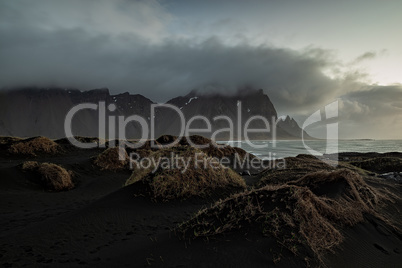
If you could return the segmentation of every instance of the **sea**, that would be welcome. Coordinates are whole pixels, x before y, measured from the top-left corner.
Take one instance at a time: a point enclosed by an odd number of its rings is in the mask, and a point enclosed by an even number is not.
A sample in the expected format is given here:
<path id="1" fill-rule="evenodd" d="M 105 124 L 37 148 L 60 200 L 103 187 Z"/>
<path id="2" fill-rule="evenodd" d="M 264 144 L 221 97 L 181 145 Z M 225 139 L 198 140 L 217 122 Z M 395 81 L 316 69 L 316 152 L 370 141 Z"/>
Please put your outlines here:
<path id="1" fill-rule="evenodd" d="M 334 154 L 344 152 L 359 152 L 363 153 L 368 152 L 375 152 L 379 153 L 392 152 L 402 152 L 402 140 L 323 140 L 311 140 L 307 141 L 297 140 L 278 140 L 276 141 L 268 140 L 262 141 L 225 141 L 224 143 L 234 147 L 238 147 L 263 159 L 280 159 L 286 157 L 292 157 L 301 154 L 310 154 L 315 155 Z"/>

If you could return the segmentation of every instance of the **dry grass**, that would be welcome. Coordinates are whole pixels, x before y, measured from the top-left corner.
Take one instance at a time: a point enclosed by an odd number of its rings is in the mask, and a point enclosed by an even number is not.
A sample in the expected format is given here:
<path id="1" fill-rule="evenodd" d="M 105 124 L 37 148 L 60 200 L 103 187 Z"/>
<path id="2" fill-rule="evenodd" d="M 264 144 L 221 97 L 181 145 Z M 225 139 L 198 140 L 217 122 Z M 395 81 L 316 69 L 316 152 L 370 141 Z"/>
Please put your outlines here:
<path id="1" fill-rule="evenodd" d="M 242 158 L 246 156 L 247 152 L 240 148 L 234 147 L 227 145 L 219 145 L 210 139 L 204 137 L 199 135 L 194 135 L 187 137 L 182 137 L 175 146 L 190 146 L 189 140 L 195 145 L 201 145 L 205 148 L 198 148 L 211 157 L 216 157 L 220 158 L 225 157 L 233 157 L 237 153 Z M 163 135 L 155 141 L 161 145 L 168 145 L 175 141 L 179 137 L 170 135 Z"/>
<path id="2" fill-rule="evenodd" d="M 85 143 L 94 143 L 98 145 L 101 144 L 105 143 L 107 141 L 98 138 L 96 137 L 88 137 L 78 136 L 74 136 L 74 137 L 78 142 Z M 71 144 L 69 140 L 66 138 L 62 138 L 55 141 L 58 144 L 65 145 L 69 145 Z"/>
<path id="3" fill-rule="evenodd" d="M 236 154 L 238 155 L 240 159 L 244 159 L 248 154 L 250 156 L 250 160 L 256 156 L 247 153 L 247 152 L 240 148 L 234 147 L 232 147 L 228 145 L 226 146 L 214 144 L 210 144 L 207 148 L 202 149 L 206 154 L 212 157 L 223 158 L 223 157 L 227 157 L 232 160 L 234 159 Z"/>
<path id="4" fill-rule="evenodd" d="M 98 155 L 94 161 L 94 164 L 101 168 L 103 170 L 119 170 L 127 168 L 128 161 L 128 157 L 127 153 L 123 148 L 121 151 L 119 147 L 115 147 L 113 148 L 109 148 L 104 151 L 100 154 Z M 120 159 L 124 159 L 125 160 L 120 160 Z"/>
<path id="5" fill-rule="evenodd" d="M 139 148 L 137 149 L 140 150 L 157 150 L 161 148 L 161 146 L 158 141 L 154 140 L 148 140 L 146 141 L 145 141 L 143 145 Z"/>
<path id="6" fill-rule="evenodd" d="M 140 155 L 141 158 L 150 156 L 152 153 L 162 148 L 162 146 L 157 140 L 151 141 L 152 140 L 147 140 L 141 147 L 133 149 L 134 148 L 126 147 L 126 152 L 129 154 L 134 153 Z"/>
<path id="7" fill-rule="evenodd" d="M 183 137 L 181 143 L 183 145 L 189 145 L 187 139 L 190 139 L 194 144 L 198 145 L 202 145 L 206 146 L 205 148 L 201 148 L 201 150 L 211 157 L 215 157 L 220 158 L 227 157 L 233 160 L 236 154 L 238 154 L 241 160 L 242 159 L 248 154 L 245 150 L 236 147 L 232 147 L 228 145 L 220 145 L 209 139 L 198 135 L 193 135 L 189 137 Z M 250 158 L 254 158 L 254 156 L 250 154 Z"/>
<path id="8" fill-rule="evenodd" d="M 264 171 L 259 175 L 260 179 L 259 186 L 261 187 L 270 184 L 281 184 L 286 183 L 290 181 L 296 180 L 310 173 L 320 171 L 331 171 L 336 169 L 332 166 L 311 155 L 299 155 L 296 157 L 289 157 L 285 158 L 285 168 L 280 167 L 276 168 L 268 169 Z"/>
<path id="9" fill-rule="evenodd" d="M 170 135 L 163 135 L 155 140 L 156 147 L 152 148 L 151 146 L 151 142 L 149 139 L 142 147 L 135 149 L 126 148 L 128 153 L 134 153 L 138 154 L 142 158 L 151 156 L 155 152 L 159 150 L 163 150 L 170 149 L 175 150 L 178 148 L 191 147 L 189 141 L 196 145 L 201 145 L 205 147 L 201 148 L 197 148 L 208 156 L 221 159 L 225 157 L 229 159 L 227 166 L 233 166 L 235 160 L 236 154 L 239 160 L 247 159 L 252 160 L 255 156 L 247 153 L 246 151 L 240 148 L 234 147 L 227 145 L 218 145 L 213 141 L 209 139 L 202 136 L 197 135 L 193 135 L 188 137 L 182 137 L 174 146 L 170 145 L 179 137 Z"/>
<path id="10" fill-rule="evenodd" d="M 182 138 L 180 142 L 181 145 L 190 145 L 189 141 L 196 145 L 207 145 L 215 142 L 212 141 L 212 140 L 199 135 L 190 135 L 192 136 L 184 137 Z"/>
<path id="11" fill-rule="evenodd" d="M 209 139 L 199 135 L 194 135 L 186 137 L 181 137 L 177 143 L 176 146 L 190 146 L 190 142 L 195 145 L 208 145 L 212 143 L 213 143 L 213 141 Z M 162 135 L 155 141 L 159 143 L 159 144 L 167 146 L 177 140 L 178 138 L 177 136 L 169 135 Z"/>
<path id="12" fill-rule="evenodd" d="M 375 210 L 377 205 L 384 196 L 366 184 L 362 178 L 357 173 L 345 170 L 331 172 L 319 172 L 307 175 L 290 184 L 276 185 L 268 185 L 261 188 L 234 195 L 231 197 L 216 203 L 210 208 L 199 211 L 193 218 L 179 226 L 177 231 L 185 237 L 210 237 L 242 229 L 246 233 L 250 230 L 260 230 L 262 234 L 275 237 L 279 246 L 285 248 L 304 259 L 306 252 L 312 252 L 319 262 L 323 253 L 334 248 L 342 242 L 343 238 L 339 228 L 346 225 L 354 225 L 364 220 L 364 213 L 370 213 L 379 217 Z M 334 186 L 336 190 L 336 195 L 325 194 L 325 190 L 332 191 Z"/>
<path id="13" fill-rule="evenodd" d="M 322 171 L 309 174 L 295 181 L 288 183 L 290 184 L 307 187 L 319 196 L 328 197 L 337 200 L 338 202 L 342 201 L 350 203 L 353 202 L 353 209 L 360 207 L 363 211 L 368 212 L 374 209 L 379 204 L 379 200 L 385 198 L 382 194 L 368 185 L 358 173 L 346 169 L 342 169 L 331 172 Z"/>
<path id="14" fill-rule="evenodd" d="M 39 163 L 35 161 L 27 161 L 22 164 L 22 170 L 25 171 L 34 172 L 36 176 L 36 182 L 43 186 L 46 190 L 51 191 L 60 191 L 69 190 L 74 188 L 74 184 L 72 180 L 72 172 L 67 170 L 60 166 L 52 163 Z"/>
<path id="15" fill-rule="evenodd" d="M 9 145 L 18 141 L 24 140 L 22 138 L 16 137 L 7 136 L 3 136 L 1 137 L 0 138 L 0 145 Z"/>
<path id="16" fill-rule="evenodd" d="M 212 194 L 214 191 L 221 190 L 244 189 L 246 186 L 244 181 L 239 175 L 229 168 L 224 167 L 202 152 L 194 148 L 186 146 L 179 146 L 174 148 L 162 149 L 153 153 L 151 157 L 155 159 L 162 157 L 171 157 L 172 152 L 176 156 L 189 162 L 188 167 L 185 171 L 183 165 L 167 168 L 161 165 L 157 168 L 153 165 L 146 169 L 138 168 L 134 170 L 132 175 L 125 184 L 127 185 L 134 183 L 141 182 L 149 187 L 149 193 L 152 199 L 157 200 L 166 201 L 179 198 L 187 198 L 193 196 L 206 196 Z"/>
<path id="17" fill-rule="evenodd" d="M 172 143 L 177 140 L 178 137 L 177 136 L 169 135 L 164 135 L 160 136 L 157 140 L 156 138 L 156 142 L 157 142 L 162 145 L 167 145 Z"/>
<path id="18" fill-rule="evenodd" d="M 39 166 L 41 164 L 36 161 L 26 161 L 24 162 L 23 162 L 22 166 L 22 170 L 27 171 L 27 170 L 30 171 L 37 169 Z"/>
<path id="19" fill-rule="evenodd" d="M 354 161 L 350 162 L 350 164 L 363 169 L 379 173 L 394 172 L 402 172 L 402 160 L 401 158 L 393 157 L 378 157 L 374 158 L 366 159 L 362 161 Z"/>
<path id="20" fill-rule="evenodd" d="M 23 155 L 36 156 L 41 153 L 48 154 L 56 154 L 62 151 L 61 147 L 56 143 L 50 139 L 45 137 L 34 137 L 36 138 L 31 138 L 16 142 L 10 146 L 8 151 L 13 154 L 19 155 Z"/>

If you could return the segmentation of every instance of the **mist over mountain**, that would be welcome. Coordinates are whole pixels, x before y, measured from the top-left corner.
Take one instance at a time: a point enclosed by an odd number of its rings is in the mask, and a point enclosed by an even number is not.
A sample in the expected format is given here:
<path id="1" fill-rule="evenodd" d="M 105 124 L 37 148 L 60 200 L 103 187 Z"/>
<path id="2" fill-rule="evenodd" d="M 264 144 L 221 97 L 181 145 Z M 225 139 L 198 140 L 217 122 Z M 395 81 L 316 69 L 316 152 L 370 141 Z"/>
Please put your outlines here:
<path id="1" fill-rule="evenodd" d="M 135 115 L 142 117 L 146 123 L 149 133 L 146 138 L 150 137 L 152 118 L 155 126 L 154 132 L 155 138 L 165 134 L 180 135 L 181 123 L 179 112 L 183 114 L 186 125 L 192 117 L 199 116 L 190 123 L 190 129 L 202 129 L 198 131 L 192 131 L 191 134 L 197 134 L 209 137 L 216 131 L 220 130 L 214 138 L 220 140 L 227 140 L 233 138 L 239 138 L 238 129 L 244 130 L 247 123 L 249 129 L 267 129 L 266 124 L 259 118 L 246 123 L 253 116 L 261 116 L 269 122 L 269 132 L 249 133 L 248 138 L 253 139 L 270 139 L 274 130 L 272 126 L 276 123 L 276 139 L 301 139 L 302 131 L 296 122 L 288 116 L 285 120 L 279 118 L 276 109 L 268 96 L 261 90 L 248 89 L 239 91 L 235 94 L 229 95 L 223 95 L 219 93 L 202 93 L 193 91 L 185 96 L 181 96 L 171 99 L 166 103 L 175 106 L 176 110 L 166 107 L 157 107 L 153 116 L 151 112 L 151 105 L 156 103 L 142 95 L 125 93 L 115 95 L 111 95 L 107 88 L 82 91 L 77 89 L 45 88 L 33 88 L 29 87 L 0 92 L 0 135 L 18 136 L 22 137 L 43 136 L 54 138 L 61 138 L 66 136 L 64 128 L 65 119 L 70 109 L 79 104 L 89 103 L 94 104 L 105 103 L 106 110 L 105 114 L 106 124 L 104 130 L 107 138 L 117 138 L 119 131 L 117 126 L 119 118 L 125 119 L 130 116 Z M 76 113 L 72 119 L 72 134 L 80 136 L 99 136 L 99 109 L 82 109 Z M 142 137 L 142 127 L 138 122 L 132 121 L 125 126 L 126 138 L 137 139 Z M 211 123 L 210 131 L 202 131 L 208 127 L 206 121 Z M 111 136 L 110 128 L 115 130 L 117 136 Z M 233 130 L 233 137 L 230 136 L 229 127 Z M 310 138 L 308 134 L 304 133 L 304 137 Z M 217 120 L 213 119 L 218 116 L 222 117 Z M 243 132 L 240 137 L 245 138 Z M 199 115 L 205 118 L 200 120 Z"/>

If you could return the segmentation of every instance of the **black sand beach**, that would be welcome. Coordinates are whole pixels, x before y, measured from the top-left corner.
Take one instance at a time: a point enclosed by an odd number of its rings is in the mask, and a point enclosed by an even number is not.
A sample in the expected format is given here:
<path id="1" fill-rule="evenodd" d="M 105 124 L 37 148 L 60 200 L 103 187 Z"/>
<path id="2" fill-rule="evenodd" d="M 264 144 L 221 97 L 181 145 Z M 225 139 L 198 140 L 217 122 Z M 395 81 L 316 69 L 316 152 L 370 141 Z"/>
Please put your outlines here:
<path id="1" fill-rule="evenodd" d="M 166 266 L 229 267 L 251 266 L 258 267 L 303 267 L 307 266 L 350 267 L 399 267 L 402 260 L 402 222 L 401 181 L 381 177 L 380 173 L 401 172 L 402 153 L 368 154 L 350 153 L 340 156 L 339 166 L 334 168 L 311 156 L 300 156 L 287 159 L 290 164 L 286 170 L 255 170 L 242 176 L 246 185 L 244 189 L 236 188 L 213 190 L 207 194 L 199 196 L 193 195 L 161 200 L 153 197 L 144 179 L 125 186 L 132 173 L 130 169 L 105 170 L 94 164 L 94 159 L 106 149 L 77 149 L 59 140 L 60 151 L 53 153 L 39 152 L 34 156 L 11 153 L 9 149 L 11 145 L 20 142 L 2 138 L 0 157 L 0 262 L 3 267 L 69 267 L 73 266 L 122 267 Z M 47 162 L 56 164 L 72 172 L 73 189 L 57 192 L 45 190 L 35 179 L 34 173 L 22 169 L 22 163 L 32 160 L 41 163 Z M 302 213 L 314 213 L 323 223 L 317 221 L 317 230 L 334 230 L 337 235 L 333 245 L 326 245 L 326 250 L 320 241 L 310 241 L 306 235 L 311 234 L 300 218 L 311 216 Z M 331 215 L 315 206 L 311 211 L 301 209 L 299 199 L 294 204 L 295 192 L 306 193 L 302 198 L 305 202 L 321 202 L 345 204 L 361 204 L 359 211 L 343 207 L 345 215 L 335 213 Z M 274 219 L 262 221 L 258 215 L 275 209 L 279 215 L 288 215 L 293 223 L 288 225 Z M 261 211 L 249 211 L 243 200 L 249 200 L 252 209 L 257 202 L 261 207 Z M 352 214 L 361 212 L 361 219 L 354 214 L 354 223 L 346 222 Z M 200 231 L 202 226 L 214 226 L 215 230 Z M 351 188 L 356 187 L 358 196 L 351 196 Z M 317 176 L 324 179 L 322 183 L 313 183 Z M 277 233 L 271 230 L 278 222 L 280 228 Z M 229 210 L 225 210 L 230 204 L 236 204 Z M 315 225 L 315 217 L 310 220 Z"/>

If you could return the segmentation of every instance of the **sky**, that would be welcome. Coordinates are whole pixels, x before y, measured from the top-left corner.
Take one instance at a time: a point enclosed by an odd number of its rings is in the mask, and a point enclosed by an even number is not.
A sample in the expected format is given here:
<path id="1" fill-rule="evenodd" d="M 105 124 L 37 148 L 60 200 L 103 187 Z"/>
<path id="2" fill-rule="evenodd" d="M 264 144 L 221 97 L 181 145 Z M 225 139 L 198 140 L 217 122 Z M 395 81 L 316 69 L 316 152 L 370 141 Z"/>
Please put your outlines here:
<path id="1" fill-rule="evenodd" d="M 275 105 L 279 115 L 289 114 L 301 124 L 309 115 L 335 101 L 339 103 L 340 138 L 400 139 L 402 131 L 402 38 L 400 31 L 402 24 L 402 0 L 355 0 L 351 1 L 301 0 L 274 1 L 206 0 L 201 1 L 183 0 L 113 0 L 66 0 L 0 0 L 0 88 L 37 85 L 42 86 L 72 87 L 85 90 L 106 87 L 113 93 L 129 92 L 135 94 L 141 94 L 156 102 L 163 102 L 180 95 L 185 95 L 192 90 L 219 92 L 223 94 L 232 94 L 242 87 L 262 88 Z M 310 128 L 309 133 L 316 136 L 326 135 L 320 126 Z"/>

